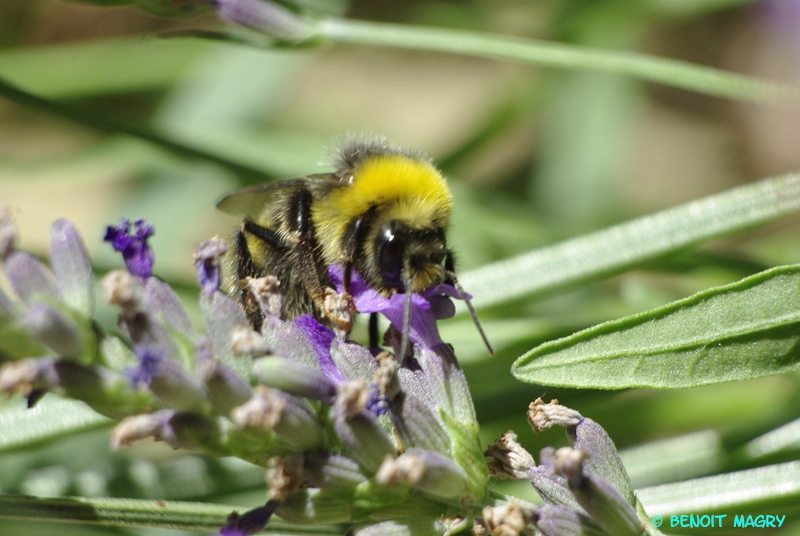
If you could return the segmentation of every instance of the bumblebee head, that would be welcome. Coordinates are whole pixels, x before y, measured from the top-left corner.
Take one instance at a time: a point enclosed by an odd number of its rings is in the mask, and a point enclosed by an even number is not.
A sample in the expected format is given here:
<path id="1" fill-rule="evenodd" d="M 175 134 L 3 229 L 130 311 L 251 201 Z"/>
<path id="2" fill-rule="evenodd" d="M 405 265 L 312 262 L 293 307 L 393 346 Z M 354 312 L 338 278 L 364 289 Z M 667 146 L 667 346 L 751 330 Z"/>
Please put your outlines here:
<path id="1" fill-rule="evenodd" d="M 444 280 L 443 263 L 448 254 L 444 227 L 424 228 L 415 228 L 400 220 L 393 220 L 380 225 L 377 229 L 374 237 L 373 250 L 380 273 L 380 282 L 374 281 L 373 288 L 391 289 L 400 292 L 421 292 Z"/>

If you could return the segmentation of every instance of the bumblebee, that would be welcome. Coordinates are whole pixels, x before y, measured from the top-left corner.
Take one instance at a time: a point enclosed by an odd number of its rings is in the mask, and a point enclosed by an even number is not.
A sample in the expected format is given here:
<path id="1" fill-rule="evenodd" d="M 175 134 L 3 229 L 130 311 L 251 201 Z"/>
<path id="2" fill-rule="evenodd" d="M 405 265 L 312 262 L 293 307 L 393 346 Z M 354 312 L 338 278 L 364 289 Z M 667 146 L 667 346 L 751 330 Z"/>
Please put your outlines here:
<path id="1" fill-rule="evenodd" d="M 275 276 L 280 283 L 283 317 L 289 320 L 306 312 L 329 324 L 334 321 L 325 308 L 325 298 L 333 286 L 328 274 L 329 265 L 338 264 L 343 267 L 345 296 L 349 296 L 353 270 L 357 272 L 368 286 L 388 297 L 396 293 L 406 293 L 402 350 L 407 348 L 411 295 L 445 282 L 455 286 L 461 295 L 466 298 L 455 277 L 453 255 L 446 242 L 446 233 L 452 210 L 452 197 L 445 180 L 430 160 L 417 153 L 396 147 L 382 140 L 353 140 L 341 147 L 334 163 L 335 171 L 255 186 L 229 194 L 218 203 L 218 208 L 228 213 L 245 216 L 234 241 L 236 275 L 240 281 L 248 277 Z M 246 289 L 240 295 L 251 323 L 258 330 L 262 322 L 261 313 L 248 298 Z M 377 318 L 370 320 L 370 344 L 377 346 Z M 485 341 L 471 304 L 469 308 Z"/>

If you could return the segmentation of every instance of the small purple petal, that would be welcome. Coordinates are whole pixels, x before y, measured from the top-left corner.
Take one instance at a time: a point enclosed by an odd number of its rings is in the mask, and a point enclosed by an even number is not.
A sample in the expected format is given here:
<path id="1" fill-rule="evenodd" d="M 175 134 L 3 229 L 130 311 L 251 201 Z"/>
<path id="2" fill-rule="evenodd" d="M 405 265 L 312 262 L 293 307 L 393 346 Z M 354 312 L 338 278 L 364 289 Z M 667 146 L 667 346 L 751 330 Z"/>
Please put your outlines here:
<path id="1" fill-rule="evenodd" d="M 154 260 L 153 253 L 147 243 L 147 239 L 154 234 L 154 227 L 146 224 L 144 219 L 137 220 L 134 224 L 134 234 L 130 235 L 131 227 L 128 218 L 122 218 L 120 227 L 108 226 L 103 240 L 110 243 L 116 251 L 122 253 L 123 259 L 128 270 L 133 274 L 145 278 L 151 277 Z"/>
<path id="2" fill-rule="evenodd" d="M 227 248 L 226 242 L 218 236 L 216 236 L 197 245 L 194 251 L 194 257 L 193 261 L 196 267 L 198 280 L 203 291 L 207 293 L 212 293 L 220 288 L 221 276 L 221 270 L 220 261 Z"/>
<path id="3" fill-rule="evenodd" d="M 136 347 L 135 352 L 139 360 L 139 365 L 134 368 L 129 368 L 125 370 L 125 374 L 130 380 L 133 385 L 141 384 L 150 385 L 155 377 L 157 373 L 160 361 L 164 358 L 159 352 L 147 347 Z"/>
<path id="4" fill-rule="evenodd" d="M 460 297 L 458 291 L 450 285 L 439 284 L 421 293 L 413 293 L 411 300 L 411 316 L 409 328 L 409 339 L 419 345 L 432 348 L 442 343 L 436 323 L 437 320 L 453 316 L 455 308 L 448 297 Z M 389 319 L 393 326 L 400 332 L 403 328 L 405 294 L 397 293 L 389 298 L 383 296 L 377 291 L 368 286 L 358 272 L 353 270 L 350 290 L 357 309 L 362 313 L 380 312 Z M 329 276 L 339 292 L 343 292 L 343 268 L 339 265 L 330 265 Z"/>
<path id="5" fill-rule="evenodd" d="M 312 315 L 305 314 L 295 318 L 295 324 L 305 333 L 318 357 L 322 372 L 330 379 L 338 383 L 343 383 L 345 379 L 335 365 L 331 356 L 331 345 L 335 339 L 335 335 L 333 331 L 319 323 Z"/>
<path id="6" fill-rule="evenodd" d="M 241 515 L 235 512 L 231 513 L 228 518 L 225 525 L 220 531 L 221 536 L 248 536 L 259 532 L 264 529 L 277 508 L 279 503 L 276 501 L 268 501 L 264 506 L 253 509 Z"/>

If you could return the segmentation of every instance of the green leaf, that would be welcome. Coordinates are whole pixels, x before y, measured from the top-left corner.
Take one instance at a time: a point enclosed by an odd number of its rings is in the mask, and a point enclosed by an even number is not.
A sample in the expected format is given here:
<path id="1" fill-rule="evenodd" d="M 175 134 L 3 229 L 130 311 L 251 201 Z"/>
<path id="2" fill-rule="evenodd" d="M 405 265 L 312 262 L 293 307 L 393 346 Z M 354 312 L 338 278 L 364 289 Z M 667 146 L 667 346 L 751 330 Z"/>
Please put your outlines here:
<path id="1" fill-rule="evenodd" d="M 780 506 L 796 506 L 800 497 L 800 461 L 791 462 L 707 477 L 637 490 L 637 496 L 651 516 L 658 514 L 662 516 L 681 514 L 742 511 L 748 514 L 775 513 L 782 514 Z M 734 521 L 730 515 L 724 519 L 726 527 L 731 527 Z M 758 510 L 766 505 L 770 508 L 770 512 Z"/>
<path id="2" fill-rule="evenodd" d="M 26 408 L 24 399 L 18 398 L 14 399 L 0 410 L 0 450 L 15 448 L 27 445 L 62 435 L 107 424 L 112 421 L 97 413 L 81 402 L 63 399 L 49 393 L 32 408 Z"/>
<path id="3" fill-rule="evenodd" d="M 621 271 L 646 261 L 709 239 L 732 233 L 777 219 L 800 209 L 800 175 L 791 173 L 733 189 L 644 217 L 479 268 L 462 275 L 459 282 L 475 296 L 473 303 L 476 308 L 499 304 L 531 294 L 541 294 Z M 461 305 L 459 311 L 466 312 Z"/>
<path id="4" fill-rule="evenodd" d="M 796 90 L 780 83 L 674 60 L 630 52 L 605 50 L 559 43 L 450 29 L 328 18 L 320 21 L 317 26 L 319 35 L 338 42 L 436 51 L 523 62 L 542 66 L 619 74 L 716 96 L 754 102 L 773 102 L 787 99 L 796 94 Z"/>
<path id="5" fill-rule="evenodd" d="M 236 509 L 241 514 L 246 509 L 216 504 L 170 501 L 72 497 L 68 498 L 48 498 L 8 495 L 0 495 L 0 519 L 23 519 L 41 521 L 77 522 L 97 525 L 133 527 L 138 526 L 190 530 L 204 532 L 217 531 L 225 524 L 227 516 Z M 293 526 L 278 519 L 272 519 L 264 534 L 322 534 L 335 535 L 344 533 L 344 529 L 331 526 Z"/>
<path id="6" fill-rule="evenodd" d="M 518 379 L 538 384 L 609 389 L 635 387 L 675 388 L 759 377 L 800 368 L 800 329 L 800 264 L 768 270 L 729 285 L 713 288 L 653 310 L 595 326 L 562 339 L 541 345 L 518 359 L 511 370 Z"/>

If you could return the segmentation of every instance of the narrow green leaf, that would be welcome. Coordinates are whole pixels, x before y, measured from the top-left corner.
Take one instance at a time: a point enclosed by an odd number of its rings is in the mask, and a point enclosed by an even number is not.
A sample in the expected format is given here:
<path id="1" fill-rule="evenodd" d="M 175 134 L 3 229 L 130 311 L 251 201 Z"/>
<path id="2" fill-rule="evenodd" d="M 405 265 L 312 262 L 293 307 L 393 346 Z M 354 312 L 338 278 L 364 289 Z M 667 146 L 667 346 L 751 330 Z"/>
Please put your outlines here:
<path id="1" fill-rule="evenodd" d="M 478 308 L 499 304 L 534 293 L 539 294 L 578 284 L 594 278 L 619 272 L 648 260 L 697 243 L 777 219 L 800 209 L 800 175 L 790 173 L 733 189 L 660 212 L 485 266 L 462 275 L 459 280 L 475 297 L 473 304 Z"/>
<path id="2" fill-rule="evenodd" d="M 63 399 L 53 394 L 48 394 L 32 408 L 26 408 L 24 400 L 20 398 L 14 399 L 0 411 L 0 450 L 15 448 L 41 441 L 83 429 L 93 428 L 111 422 L 109 419 L 97 413 L 81 402 Z"/>
<path id="3" fill-rule="evenodd" d="M 225 523 L 227 516 L 234 510 L 243 513 L 245 508 L 217 504 L 168 501 L 76 497 L 68 498 L 49 498 L 11 495 L 0 495 L 0 518 L 45 521 L 76 522 L 106 526 L 143 527 L 155 527 L 206 532 L 219 530 Z M 339 535 L 344 533 L 344 529 L 333 526 L 295 526 L 272 518 L 264 534 L 320 534 Z"/>
<path id="4" fill-rule="evenodd" d="M 319 34 L 334 41 L 379 46 L 386 46 L 444 52 L 518 61 L 550 67 L 584 70 L 624 75 L 716 96 L 754 102 L 774 102 L 796 96 L 796 90 L 776 82 L 691 64 L 687 62 L 622 51 L 602 50 L 566 44 L 442 28 L 431 28 L 363 21 L 329 18 L 318 22 Z"/>
<path id="5" fill-rule="evenodd" d="M 768 270 L 729 285 L 713 288 L 650 311 L 598 325 L 565 338 L 543 344 L 518 359 L 511 370 L 518 379 L 537 384 L 611 389 L 643 386 L 661 388 L 687 387 L 732 380 L 741 380 L 800 369 L 800 264 Z"/>
<path id="6" fill-rule="evenodd" d="M 781 514 L 780 509 L 775 509 L 777 505 L 796 505 L 800 499 L 800 461 L 791 462 L 679 482 L 637 490 L 637 496 L 651 517 L 657 514 L 664 516 L 681 514 L 740 511 L 756 514 L 766 513 Z M 733 526 L 733 516 L 729 515 L 725 520 L 724 526 L 729 528 Z M 766 504 L 772 505 L 770 513 L 758 509 Z"/>

